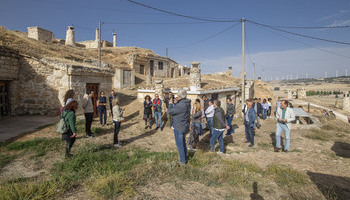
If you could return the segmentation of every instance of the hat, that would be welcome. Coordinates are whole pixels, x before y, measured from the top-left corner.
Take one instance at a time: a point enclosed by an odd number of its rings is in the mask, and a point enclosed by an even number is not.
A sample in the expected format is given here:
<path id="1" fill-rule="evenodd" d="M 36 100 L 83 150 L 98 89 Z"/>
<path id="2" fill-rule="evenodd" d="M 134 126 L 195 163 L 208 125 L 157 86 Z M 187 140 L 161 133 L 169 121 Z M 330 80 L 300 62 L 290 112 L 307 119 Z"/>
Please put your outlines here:
<path id="1" fill-rule="evenodd" d="M 252 99 L 255 100 L 259 100 L 256 98 Z"/>

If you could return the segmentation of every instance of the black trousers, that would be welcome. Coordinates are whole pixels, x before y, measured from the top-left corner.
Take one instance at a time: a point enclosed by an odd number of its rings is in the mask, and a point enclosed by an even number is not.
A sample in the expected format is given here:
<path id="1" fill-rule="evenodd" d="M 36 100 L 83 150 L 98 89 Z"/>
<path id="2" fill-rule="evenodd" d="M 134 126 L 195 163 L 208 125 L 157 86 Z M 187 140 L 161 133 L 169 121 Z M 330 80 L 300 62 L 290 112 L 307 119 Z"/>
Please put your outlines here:
<path id="1" fill-rule="evenodd" d="M 113 117 L 113 107 L 111 102 L 110 104 L 111 113 L 112 119 Z"/>
<path id="2" fill-rule="evenodd" d="M 117 144 L 118 142 L 118 134 L 120 130 L 120 128 L 121 122 L 113 121 L 115 125 L 114 132 L 114 142 L 112 143 Z"/>
<path id="3" fill-rule="evenodd" d="M 93 119 L 93 114 L 95 113 L 84 113 L 86 122 L 85 123 L 85 127 L 86 133 L 87 135 L 91 135 L 92 134 L 91 129 L 91 127 Z"/>
<path id="4" fill-rule="evenodd" d="M 68 132 L 64 134 L 62 134 L 62 140 L 66 141 L 66 155 L 70 153 L 70 151 L 76 139 L 76 137 L 71 138 L 73 137 L 71 137 L 73 134 L 71 130 L 68 130 Z"/>

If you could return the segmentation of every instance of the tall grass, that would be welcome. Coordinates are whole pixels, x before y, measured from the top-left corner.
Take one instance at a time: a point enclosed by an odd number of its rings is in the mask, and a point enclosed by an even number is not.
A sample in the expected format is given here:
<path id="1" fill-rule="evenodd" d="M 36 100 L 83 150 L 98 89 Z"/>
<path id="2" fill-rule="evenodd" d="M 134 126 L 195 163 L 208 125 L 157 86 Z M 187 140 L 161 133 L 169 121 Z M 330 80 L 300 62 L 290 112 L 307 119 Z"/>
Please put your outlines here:
<path id="1" fill-rule="evenodd" d="M 16 157 L 11 155 L 0 154 L 0 169 L 2 168 L 12 160 Z"/>
<path id="2" fill-rule="evenodd" d="M 15 151 L 26 150 L 32 151 L 35 152 L 35 156 L 42 156 L 46 154 L 46 152 L 54 150 L 57 150 L 62 144 L 62 142 L 60 138 L 35 138 L 35 139 L 23 141 L 24 142 L 14 142 L 6 146 L 7 150 Z"/>

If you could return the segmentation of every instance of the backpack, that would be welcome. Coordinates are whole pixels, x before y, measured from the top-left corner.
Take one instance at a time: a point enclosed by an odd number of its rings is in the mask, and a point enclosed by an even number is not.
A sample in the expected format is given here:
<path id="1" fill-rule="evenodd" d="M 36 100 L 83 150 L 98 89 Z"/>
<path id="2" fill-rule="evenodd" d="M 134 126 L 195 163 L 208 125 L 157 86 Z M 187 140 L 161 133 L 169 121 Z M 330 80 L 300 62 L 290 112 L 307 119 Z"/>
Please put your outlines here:
<path id="1" fill-rule="evenodd" d="M 64 115 L 66 116 L 62 116 L 62 113 L 60 117 L 61 117 L 61 118 L 59 122 L 56 127 L 56 130 L 57 134 L 62 134 L 66 133 L 69 129 L 69 128 L 66 123 L 65 120 L 65 118 L 69 112 L 68 112 Z"/>

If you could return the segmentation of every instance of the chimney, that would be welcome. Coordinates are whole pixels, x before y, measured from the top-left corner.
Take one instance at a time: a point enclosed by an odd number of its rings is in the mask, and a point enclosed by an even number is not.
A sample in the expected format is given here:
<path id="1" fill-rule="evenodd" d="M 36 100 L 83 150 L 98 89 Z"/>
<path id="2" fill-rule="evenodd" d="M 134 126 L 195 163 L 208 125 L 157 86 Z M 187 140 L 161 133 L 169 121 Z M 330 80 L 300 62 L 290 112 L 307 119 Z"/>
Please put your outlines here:
<path id="1" fill-rule="evenodd" d="M 228 76 L 231 77 L 232 77 L 232 67 L 229 67 L 228 70 Z"/>
<path id="2" fill-rule="evenodd" d="M 190 71 L 190 90 L 193 91 L 197 91 L 201 89 L 201 76 L 200 63 L 198 62 L 193 62 Z"/>
<path id="3" fill-rule="evenodd" d="M 117 34 L 115 33 L 113 33 L 113 47 L 117 47 Z"/>
<path id="4" fill-rule="evenodd" d="M 75 30 L 73 26 L 67 26 L 66 37 L 65 45 L 68 45 L 75 46 Z"/>
<path id="5" fill-rule="evenodd" d="M 95 37 L 96 35 L 95 39 L 96 41 L 99 40 L 99 30 L 100 29 L 96 28 L 96 32 Z"/>

